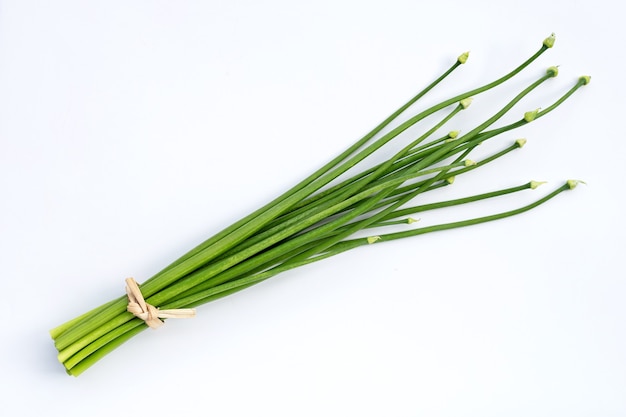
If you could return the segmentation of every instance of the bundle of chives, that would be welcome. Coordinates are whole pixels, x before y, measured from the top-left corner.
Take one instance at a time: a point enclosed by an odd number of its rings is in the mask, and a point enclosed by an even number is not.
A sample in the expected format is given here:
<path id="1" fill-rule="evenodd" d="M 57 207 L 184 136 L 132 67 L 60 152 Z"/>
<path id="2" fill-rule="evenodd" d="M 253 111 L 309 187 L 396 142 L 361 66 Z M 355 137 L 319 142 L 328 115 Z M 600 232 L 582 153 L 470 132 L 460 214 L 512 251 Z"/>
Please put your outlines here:
<path id="1" fill-rule="evenodd" d="M 407 203 L 424 193 L 431 192 L 451 183 L 454 178 L 491 162 L 523 146 L 525 140 L 518 140 L 502 150 L 476 162 L 467 159 L 470 152 L 481 143 L 531 122 L 551 112 L 591 79 L 584 75 L 555 102 L 544 109 L 527 112 L 518 121 L 495 128 L 489 128 L 513 108 L 521 99 L 558 73 L 557 67 L 549 67 L 545 74 L 520 92 L 494 114 L 462 136 L 455 131 L 433 138 L 453 117 L 470 105 L 472 98 L 505 82 L 528 66 L 555 43 L 553 35 L 544 40 L 539 50 L 511 72 L 490 83 L 443 101 L 410 117 L 385 133 L 380 133 L 427 93 L 467 60 L 468 54 L 462 54 L 449 69 L 365 136 L 328 163 L 282 195 L 203 242 L 138 287 L 146 303 L 164 309 L 177 309 L 194 307 L 247 288 L 281 272 L 324 259 L 360 246 L 497 220 L 527 211 L 574 187 L 578 183 L 571 180 L 531 204 L 513 210 L 482 217 L 431 226 L 356 238 L 354 233 L 373 227 L 381 227 L 413 222 L 409 215 L 428 210 L 461 205 L 537 187 L 539 183 L 533 181 L 514 187 L 452 200 L 406 207 Z M 126 310 L 130 300 L 125 296 L 107 303 L 50 331 L 59 354 L 58 358 L 69 374 L 77 376 L 109 352 L 147 327 L 145 321 Z M 440 111 L 447 112 L 440 120 L 390 158 L 372 167 L 358 171 L 355 166 L 420 121 Z M 340 176 L 350 176 L 339 181 Z"/>

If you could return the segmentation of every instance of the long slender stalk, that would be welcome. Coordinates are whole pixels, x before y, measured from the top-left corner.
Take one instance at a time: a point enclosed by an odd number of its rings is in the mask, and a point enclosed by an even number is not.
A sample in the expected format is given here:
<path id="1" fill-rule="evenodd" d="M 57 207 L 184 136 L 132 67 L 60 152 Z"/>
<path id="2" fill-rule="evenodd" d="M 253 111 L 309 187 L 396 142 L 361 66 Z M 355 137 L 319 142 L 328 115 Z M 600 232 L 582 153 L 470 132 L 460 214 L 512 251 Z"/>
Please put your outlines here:
<path id="1" fill-rule="evenodd" d="M 210 297 L 223 291 L 229 291 L 235 288 L 246 287 L 261 282 L 282 272 L 321 260 L 360 246 L 364 246 L 382 242 L 406 238 L 429 233 L 474 225 L 502 219 L 526 212 L 550 200 L 562 192 L 572 188 L 571 182 L 567 182 L 552 192 L 530 204 L 516 209 L 487 216 L 432 226 L 400 232 L 376 235 L 376 240 L 367 237 L 348 240 L 337 243 L 318 256 L 286 263 L 264 272 L 253 276 L 247 277 L 198 292 L 188 297 L 165 305 L 164 308 L 181 308 L 203 304 L 203 298 Z"/>
<path id="2" fill-rule="evenodd" d="M 366 135 L 329 162 L 282 195 L 208 239 L 184 255 L 147 281 L 141 287 L 142 291 L 146 296 L 152 294 L 224 252 L 237 241 L 241 241 L 275 217 L 291 205 L 323 186 L 311 186 L 347 158 L 370 141 L 375 135 L 387 126 L 408 108 L 443 80 L 462 63 L 458 59 L 448 70 L 401 107 Z M 103 324 L 124 306 L 123 300 L 114 303 L 110 303 L 92 311 L 90 319 L 80 321 L 74 326 L 61 326 L 51 331 L 58 349 L 62 349 L 89 333 L 94 328 Z M 331 181 L 333 177 L 327 177 L 327 182 Z M 341 172 L 336 171 L 337 177 Z"/>
<path id="3" fill-rule="evenodd" d="M 360 246 L 370 245 L 374 243 L 395 240 L 450 229 L 469 226 L 501 219 L 525 212 L 542 204 L 564 191 L 572 188 L 572 184 L 568 182 L 542 198 L 524 207 L 492 215 L 401 232 L 377 235 L 376 239 L 362 238 L 343 241 L 330 246 L 326 251 L 315 257 L 296 258 L 269 270 L 208 288 L 183 298 L 175 300 L 163 306 L 163 308 L 182 308 L 193 307 L 214 299 L 239 291 L 266 280 L 280 273 L 321 260 Z M 103 356 L 137 333 L 146 328 L 141 321 L 136 320 L 127 323 L 108 333 L 106 337 L 100 338 L 65 363 L 69 372 L 74 375 L 80 374 Z M 531 182 L 521 186 L 489 193 L 489 197 L 484 194 L 466 198 L 463 204 L 508 193 L 531 188 Z M 449 206 L 449 203 L 442 203 L 442 207 Z"/>
<path id="4" fill-rule="evenodd" d="M 451 176 L 461 175 L 495 160 L 521 146 L 519 142 L 472 165 L 466 166 L 465 158 L 480 143 L 530 122 L 554 110 L 579 88 L 589 82 L 589 77 L 581 77 L 576 85 L 554 103 L 543 110 L 526 113 L 522 120 L 500 127 L 487 130 L 529 93 L 548 79 L 557 75 L 557 68 L 551 67 L 546 74 L 523 90 L 494 114 L 462 136 L 451 140 L 449 135 L 427 141 L 466 106 L 465 100 L 498 86 L 520 72 L 552 46 L 553 38 L 548 38 L 537 52 L 509 73 L 492 82 L 465 92 L 416 113 L 394 127 L 392 123 L 463 63 L 466 57 L 462 56 L 444 73 L 367 134 L 321 168 L 269 203 L 216 234 L 188 252 L 141 285 L 141 290 L 148 303 L 165 308 L 190 307 L 234 293 L 282 272 L 323 259 L 363 245 L 497 220 L 527 211 L 554 197 L 567 188 L 561 187 L 534 203 L 508 212 L 429 227 L 383 234 L 368 238 L 350 239 L 355 232 L 371 227 L 390 226 L 399 222 L 398 218 L 421 211 L 461 205 L 530 188 L 528 184 L 483 194 L 431 204 L 403 207 L 421 194 L 441 188 Z M 78 375 L 106 354 L 145 328 L 144 322 L 126 311 L 126 297 L 120 297 L 51 330 L 60 359 L 70 374 Z M 428 117 L 455 104 L 438 122 L 389 158 L 369 168 L 352 173 L 353 169 L 409 129 Z M 337 182 L 345 173 L 351 173 L 347 179 Z"/>
<path id="5" fill-rule="evenodd" d="M 404 175 L 372 188 L 318 214 L 304 223 L 274 235 L 264 241 L 215 264 L 203 268 L 185 278 L 184 286 L 177 285 L 169 287 L 161 291 L 157 297 L 148 298 L 148 302 L 158 305 L 165 303 L 177 295 L 199 285 L 206 287 L 217 285 L 228 280 L 219 274 L 236 265 L 259 251 L 272 245 L 302 229 L 316 223 L 319 219 L 326 218 L 339 208 L 348 206 L 354 201 L 358 201 L 364 197 L 386 190 L 390 193 L 389 183 L 400 184 L 411 178 L 413 174 L 404 174 Z M 378 200 L 366 202 L 362 209 L 355 210 L 342 218 L 319 228 L 309 235 L 301 236 L 289 242 L 291 248 L 305 244 L 307 239 L 317 238 L 331 231 L 339 225 L 363 213 L 366 208 L 370 208 L 375 202 L 379 201 L 386 195 L 382 194 Z M 493 116 L 464 136 L 468 141 L 483 129 L 496 121 L 523 97 L 546 80 L 555 75 L 549 72 L 525 89 Z M 84 347 L 90 339 L 96 336 L 99 337 L 111 331 L 110 327 L 106 326 L 74 345 L 73 349 L 68 350 L 68 354 L 73 354 Z M 253 269 L 258 262 L 266 262 L 267 254 L 263 254 L 260 259 L 254 259 L 252 265 L 240 267 L 243 271 Z M 453 149 L 456 143 L 444 144 L 443 148 Z M 434 153 L 439 156 L 444 153 L 443 149 Z M 236 268 L 231 274 L 240 273 Z M 131 320 L 127 314 L 123 314 L 127 320 Z M 426 165 L 432 161 L 422 162 L 422 165 Z M 417 168 L 413 167 L 410 173 Z"/>
<path id="6" fill-rule="evenodd" d="M 457 105 L 452 111 L 425 133 L 410 143 L 385 162 L 380 164 L 374 170 L 368 170 L 368 175 L 358 175 L 349 180 L 342 183 L 337 187 L 333 187 L 329 193 L 325 193 L 321 199 L 309 200 L 308 204 L 301 206 L 285 215 L 268 224 L 266 228 L 262 229 L 254 236 L 244 242 L 243 245 L 238 245 L 229 250 L 225 255 L 240 251 L 247 248 L 260 241 L 279 232 L 300 224 L 322 208 L 327 208 L 353 195 L 356 190 L 360 189 L 378 178 L 385 175 L 391 166 L 398 160 L 405 156 L 409 151 L 427 138 L 464 108 L 462 105 Z"/>

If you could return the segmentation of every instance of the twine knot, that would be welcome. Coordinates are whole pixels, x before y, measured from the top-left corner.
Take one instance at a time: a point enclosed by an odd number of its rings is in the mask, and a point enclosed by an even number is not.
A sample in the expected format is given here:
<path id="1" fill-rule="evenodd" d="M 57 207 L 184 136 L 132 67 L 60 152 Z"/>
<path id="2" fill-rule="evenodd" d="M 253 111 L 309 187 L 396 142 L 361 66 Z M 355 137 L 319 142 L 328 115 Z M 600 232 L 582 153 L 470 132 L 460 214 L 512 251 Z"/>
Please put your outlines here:
<path id="1" fill-rule="evenodd" d="M 146 324 L 153 329 L 161 326 L 165 323 L 160 319 L 169 318 L 190 318 L 195 316 L 195 309 L 178 309 L 160 310 L 145 301 L 137 283 L 133 278 L 126 278 L 126 290 L 129 301 L 127 307 L 127 311 L 139 318 L 145 321 Z"/>

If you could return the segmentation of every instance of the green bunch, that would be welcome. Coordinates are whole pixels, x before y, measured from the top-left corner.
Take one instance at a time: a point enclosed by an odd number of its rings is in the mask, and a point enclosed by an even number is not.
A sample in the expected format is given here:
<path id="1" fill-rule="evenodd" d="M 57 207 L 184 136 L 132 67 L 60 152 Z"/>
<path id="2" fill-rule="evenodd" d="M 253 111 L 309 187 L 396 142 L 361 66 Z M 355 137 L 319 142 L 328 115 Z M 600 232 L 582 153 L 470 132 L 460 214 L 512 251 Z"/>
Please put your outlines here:
<path id="1" fill-rule="evenodd" d="M 577 182 L 571 180 L 532 203 L 514 210 L 477 218 L 419 228 L 406 227 L 402 230 L 356 238 L 355 234 L 367 229 L 413 223 L 410 215 L 428 210 L 461 205 L 537 187 L 539 183 L 533 181 L 514 187 L 437 203 L 407 206 L 416 197 L 448 185 L 458 176 L 483 166 L 523 146 L 525 140 L 518 140 L 476 163 L 467 157 L 481 143 L 532 122 L 548 114 L 591 79 L 587 76 L 582 77 L 554 103 L 542 109 L 527 112 L 518 121 L 498 127 L 491 127 L 524 97 L 559 73 L 554 66 L 510 100 L 498 111 L 463 135 L 456 131 L 438 134 L 452 118 L 470 105 L 471 99 L 509 80 L 529 65 L 554 44 L 554 34 L 545 40 L 538 51 L 511 72 L 486 85 L 470 90 L 416 113 L 383 135 L 382 131 L 467 60 L 468 54 L 462 54 L 448 70 L 356 143 L 282 195 L 203 242 L 142 284 L 140 288 L 147 303 L 162 309 L 188 308 L 197 306 L 252 286 L 281 272 L 324 259 L 357 247 L 501 219 L 527 211 L 576 186 Z M 109 352 L 147 327 L 145 322 L 127 311 L 128 297 L 122 296 L 51 330 L 60 361 L 71 375 L 79 375 Z M 437 113 L 444 113 L 440 120 L 391 157 L 366 169 L 360 167 L 366 158 L 379 155 L 378 150 L 424 119 Z"/>

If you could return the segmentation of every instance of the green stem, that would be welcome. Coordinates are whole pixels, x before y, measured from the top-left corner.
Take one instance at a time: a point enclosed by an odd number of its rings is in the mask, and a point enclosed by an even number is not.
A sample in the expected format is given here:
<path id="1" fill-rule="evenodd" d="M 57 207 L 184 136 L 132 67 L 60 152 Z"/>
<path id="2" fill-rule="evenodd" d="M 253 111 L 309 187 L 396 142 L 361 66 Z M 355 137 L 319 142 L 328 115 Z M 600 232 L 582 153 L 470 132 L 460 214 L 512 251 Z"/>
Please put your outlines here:
<path id="1" fill-rule="evenodd" d="M 293 227 L 314 215 L 318 211 L 323 210 L 336 204 L 352 196 L 357 191 L 378 178 L 385 175 L 389 169 L 395 162 L 403 157 L 415 146 L 423 141 L 458 113 L 463 108 L 459 104 L 456 108 L 429 130 L 399 151 L 385 162 L 378 165 L 372 171 L 368 170 L 368 175 L 354 177 L 341 183 L 337 186 L 330 189 L 330 192 L 323 194 L 323 198 L 308 199 L 308 204 L 299 206 L 296 210 L 292 210 L 287 214 L 279 217 L 269 224 L 263 229 L 250 238 L 226 252 L 222 255 L 225 257 L 248 248 L 270 236 Z M 421 175 L 429 174 L 428 172 Z"/>
<path id="2" fill-rule="evenodd" d="M 285 193 L 264 206 L 236 222 L 200 244 L 182 256 L 151 278 L 153 280 L 173 269 L 182 263 L 194 257 L 219 241 L 224 237 L 254 220 L 261 214 L 285 200 L 295 193 L 301 190 L 335 167 L 363 146 L 400 115 L 453 72 L 461 63 L 457 60 L 452 66 L 434 81 L 408 101 L 362 138 L 326 164 Z M 56 345 L 62 347 L 71 343 L 72 338 L 78 337 L 88 331 L 82 324 L 86 323 L 90 325 L 106 320 L 108 311 L 114 311 L 119 309 L 119 302 L 112 302 L 103 305 L 76 319 L 59 326 L 51 330 L 51 334 L 54 339 L 62 339 Z M 103 314 L 102 320 L 96 321 L 94 317 Z M 85 320 L 88 316 L 94 318 L 94 320 Z M 68 333 L 63 337 L 63 333 Z"/>
<path id="3" fill-rule="evenodd" d="M 526 206 L 513 210 L 492 215 L 466 220 L 442 224 L 405 231 L 378 235 L 380 242 L 400 239 L 420 235 L 437 231 L 449 230 L 451 229 L 474 225 L 501 219 L 523 213 L 532 209 L 546 202 L 562 192 L 571 189 L 567 183 L 540 199 Z M 352 248 L 354 243 L 358 242 L 362 245 L 369 244 L 366 237 L 359 239 L 347 240 L 338 244 L 337 248 L 344 244 L 348 245 Z"/>
<path id="4" fill-rule="evenodd" d="M 494 116 L 465 135 L 459 143 L 428 144 L 419 146 L 422 141 L 449 120 L 459 109 L 454 109 L 442 122 L 404 148 L 393 157 L 366 174 L 356 176 L 329 192 L 321 191 L 324 187 L 419 121 L 450 105 L 498 86 L 518 73 L 548 49 L 544 44 L 535 54 L 511 72 L 490 83 L 451 98 L 420 112 L 374 141 L 375 136 L 459 66 L 458 62 L 369 133 L 321 168 L 279 197 L 200 244 L 144 283 L 140 288 L 147 301 L 155 305 L 179 303 L 182 295 L 192 291 L 214 291 L 198 299 L 199 292 L 191 295 L 197 300 L 208 301 L 253 285 L 253 279 L 325 258 L 360 245 L 361 241 L 339 241 L 354 232 L 358 226 L 365 227 L 383 221 L 385 217 L 397 212 L 399 206 L 418 194 L 438 187 L 437 182 L 447 173 L 468 170 L 457 166 L 433 167 L 432 165 L 459 153 L 466 154 L 477 144 L 483 130 L 495 122 L 522 97 L 550 76 L 544 77 L 531 85 Z M 61 360 L 71 374 L 79 374 L 105 354 L 145 327 L 142 322 L 126 312 L 126 298 L 121 297 L 51 330 Z M 387 199 L 401 188 L 401 184 L 426 172 L 437 174 L 424 182 L 422 188 L 415 188 L 393 199 Z M 276 228 L 277 220 L 285 216 L 298 217 L 294 213 L 301 207 L 310 210 L 311 218 Z M 363 221 L 350 223 L 354 219 L 375 209 L 380 204 L 387 205 L 380 213 L 374 214 Z M 557 107 L 558 102 L 539 113 L 539 117 Z M 254 237 L 266 230 L 273 230 L 263 238 Z M 419 157 L 403 165 L 414 153 Z M 249 281 L 240 281 L 248 274 Z"/>
<path id="5" fill-rule="evenodd" d="M 183 299 L 179 299 L 163 308 L 185 308 L 204 304 L 205 298 L 213 297 L 223 291 L 227 291 L 231 294 L 238 288 L 243 289 L 281 273 L 316 261 L 321 260 L 358 247 L 372 244 L 368 238 L 358 238 L 339 242 L 332 246 L 325 252 L 315 257 L 286 262 L 270 270 L 255 275 L 242 278 L 198 292 Z M 416 229 L 400 232 L 377 235 L 376 243 L 400 239 L 440 231 L 469 226 L 502 219 L 526 212 L 548 201 L 564 191 L 569 190 L 570 186 L 567 183 L 543 197 L 530 204 L 520 208 L 492 215 Z"/>
<path id="6" fill-rule="evenodd" d="M 416 172 L 427 167 L 445 155 L 457 145 L 456 141 L 444 145 L 412 167 L 403 175 L 395 175 L 393 179 L 384 181 L 380 184 L 367 187 L 365 191 L 345 200 L 329 209 L 320 212 L 298 225 L 279 232 L 252 246 L 224 259 L 203 267 L 207 261 L 213 259 L 241 241 L 244 237 L 243 227 L 220 241 L 210 254 L 200 253 L 166 271 L 160 278 L 157 285 L 154 280 L 150 280 L 140 287 L 147 301 L 154 305 L 159 305 L 206 280 L 211 283 L 212 277 L 241 262 L 262 250 L 300 231 L 364 198 L 384 190 L 387 195 L 403 182 L 414 177 Z M 101 313 L 75 326 L 59 336 L 55 342 L 57 349 L 62 350 L 79 341 L 72 349 L 86 346 L 95 329 L 108 328 L 107 324 L 126 309 L 123 301 L 112 305 Z M 399 126 L 333 171 L 329 175 L 334 176 L 336 171 L 341 171 L 333 179 L 354 165 L 356 160 L 361 160 L 368 155 L 418 121 L 419 117 L 415 116 Z M 470 140 L 509 111 L 518 101 L 554 74 L 546 74 L 523 90 L 497 113 L 465 135 L 460 141 Z M 270 212 L 282 212 L 282 205 L 291 200 L 304 198 L 309 193 L 306 187 L 259 216 L 259 222 L 265 224 L 267 219 L 274 217 Z M 362 213 L 360 208 L 341 217 L 344 220 L 353 218 Z M 337 220 L 321 227 L 323 234 L 337 226 Z M 261 227 L 252 226 L 246 233 L 252 234 Z M 381 173 L 392 164 L 386 164 L 379 169 Z M 173 285 L 175 281 L 180 280 L 185 277 L 179 285 Z M 425 111 L 419 114 L 424 117 L 430 113 Z M 407 147 L 398 155 L 406 154 Z M 371 200 L 364 205 L 372 204 Z M 324 184 L 331 180 L 323 180 Z M 432 107 L 438 108 L 441 104 Z M 364 186 L 360 185 L 356 190 Z M 441 103 L 451 102 L 448 100 Z"/>
<path id="7" fill-rule="evenodd" d="M 390 220 L 395 218 L 431 210 L 456 206 L 469 203 L 513 193 L 531 188 L 531 182 L 530 182 L 523 185 L 476 195 L 434 203 L 426 204 L 404 208 L 404 209 L 397 210 L 390 213 L 381 220 L 385 221 Z"/>

